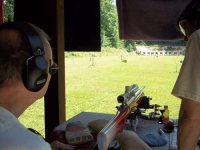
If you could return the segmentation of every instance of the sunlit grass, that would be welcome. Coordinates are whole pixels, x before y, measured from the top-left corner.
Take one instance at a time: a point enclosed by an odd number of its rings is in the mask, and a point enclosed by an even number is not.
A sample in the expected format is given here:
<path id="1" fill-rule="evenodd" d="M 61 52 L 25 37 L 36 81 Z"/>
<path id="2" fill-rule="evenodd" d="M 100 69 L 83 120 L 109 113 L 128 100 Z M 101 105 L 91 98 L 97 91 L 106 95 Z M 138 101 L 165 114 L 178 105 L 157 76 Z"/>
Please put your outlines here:
<path id="1" fill-rule="evenodd" d="M 118 56 L 103 56 L 93 57 L 95 61 L 91 61 L 91 57 L 86 56 L 84 57 L 73 58 L 71 57 L 66 58 L 65 62 L 66 72 L 66 119 L 68 119 L 83 111 L 90 112 L 97 112 L 110 113 L 114 114 L 116 111 L 115 107 L 120 104 L 118 104 L 116 99 L 118 95 L 123 93 L 125 85 L 130 85 L 135 83 L 140 86 L 144 85 L 145 87 L 144 91 L 146 96 L 152 97 L 151 104 L 159 104 L 162 106 L 166 104 L 169 106 L 170 113 L 170 117 L 177 118 L 178 113 L 180 104 L 180 100 L 170 94 L 178 74 L 181 65 L 179 61 L 183 59 L 183 56 L 141 56 L 131 55 L 127 57 L 127 63 L 121 62 L 121 55 Z M 44 135 L 44 104 L 43 99 L 37 101 L 34 105 L 27 109 L 27 111 L 20 117 L 20 121 L 27 127 L 35 128 Z"/>
<path id="2" fill-rule="evenodd" d="M 67 113 L 67 118 L 71 118 L 76 114 L 82 111 L 90 111 L 110 113 L 115 113 L 116 111 L 115 106 L 119 105 L 116 99 L 118 95 L 124 92 L 124 86 L 129 85 L 136 83 L 140 86 L 145 85 L 145 95 L 152 97 L 151 104 L 169 105 L 170 113 L 171 117 L 177 117 L 179 108 L 180 101 L 170 94 L 178 74 L 180 67 L 180 61 L 184 58 L 181 56 L 161 56 L 157 57 L 153 56 L 136 56 L 134 55 L 127 58 L 127 63 L 121 62 L 120 56 L 98 57 L 94 58 L 95 65 L 93 67 L 89 57 L 79 58 L 70 58 L 66 59 L 66 83 L 67 105 L 66 109 Z"/>

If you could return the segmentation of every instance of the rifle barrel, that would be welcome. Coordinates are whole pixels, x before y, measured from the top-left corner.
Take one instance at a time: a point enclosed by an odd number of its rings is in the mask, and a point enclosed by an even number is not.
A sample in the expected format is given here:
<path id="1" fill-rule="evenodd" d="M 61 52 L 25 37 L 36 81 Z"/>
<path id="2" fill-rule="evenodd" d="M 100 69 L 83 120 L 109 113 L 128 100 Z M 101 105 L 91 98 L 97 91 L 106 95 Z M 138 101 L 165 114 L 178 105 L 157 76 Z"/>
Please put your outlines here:
<path id="1" fill-rule="evenodd" d="M 131 97 L 135 95 L 135 94 L 138 90 L 139 88 L 137 84 L 133 84 L 132 86 L 126 86 L 125 89 L 125 93 L 118 96 L 117 99 L 119 103 L 121 103 L 125 102 L 131 98 Z"/>
<path id="2" fill-rule="evenodd" d="M 111 141 L 115 138 L 116 134 L 122 131 L 123 131 L 124 124 L 126 119 L 131 112 L 133 108 L 137 107 L 139 99 L 143 94 L 143 88 L 144 90 L 145 86 L 138 88 L 138 86 L 132 85 L 130 89 L 123 94 L 127 94 L 128 93 L 130 95 L 126 95 L 125 99 L 127 100 L 125 101 L 123 101 L 122 105 L 126 104 L 126 107 L 122 107 L 117 113 L 108 123 L 98 134 L 97 139 L 98 146 L 99 150 L 107 150 Z M 134 95 L 133 93 L 134 91 Z"/>

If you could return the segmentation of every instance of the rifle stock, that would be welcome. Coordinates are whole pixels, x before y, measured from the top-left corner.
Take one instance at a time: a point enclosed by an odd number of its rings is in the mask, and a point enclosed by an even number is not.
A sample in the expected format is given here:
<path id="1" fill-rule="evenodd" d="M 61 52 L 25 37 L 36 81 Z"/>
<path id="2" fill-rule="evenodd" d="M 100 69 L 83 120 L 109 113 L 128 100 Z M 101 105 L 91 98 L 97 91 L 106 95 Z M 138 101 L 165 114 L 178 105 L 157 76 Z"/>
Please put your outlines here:
<path id="1" fill-rule="evenodd" d="M 98 149 L 101 150 L 107 150 L 110 144 L 115 137 L 117 133 L 119 133 L 123 131 L 125 122 L 127 118 L 133 109 L 135 109 L 137 106 L 141 101 L 142 96 L 144 95 L 143 90 L 146 87 L 142 86 L 140 89 L 136 84 L 133 85 L 129 87 L 126 87 L 125 93 L 117 97 L 118 102 L 123 103 L 118 107 L 117 108 L 118 110 L 116 114 L 101 131 L 98 133 L 97 138 Z"/>

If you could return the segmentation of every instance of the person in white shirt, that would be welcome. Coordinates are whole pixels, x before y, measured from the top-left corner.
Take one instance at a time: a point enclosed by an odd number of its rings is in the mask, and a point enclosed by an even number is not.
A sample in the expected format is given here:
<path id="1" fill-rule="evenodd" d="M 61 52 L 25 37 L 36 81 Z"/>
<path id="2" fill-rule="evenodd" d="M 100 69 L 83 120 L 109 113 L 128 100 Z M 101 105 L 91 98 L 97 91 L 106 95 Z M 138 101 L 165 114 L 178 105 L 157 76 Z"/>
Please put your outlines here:
<path id="1" fill-rule="evenodd" d="M 172 91 L 172 94 L 176 96 L 181 99 L 181 105 L 179 115 L 178 138 L 178 150 L 194 150 L 197 144 L 200 133 L 200 0 L 193 0 L 184 10 L 180 16 L 178 20 L 177 25 L 179 30 L 184 36 L 187 41 L 185 56 L 179 75 Z"/>
<path id="2" fill-rule="evenodd" d="M 49 40 L 48 36 L 39 28 L 29 23 L 19 22 L 7 22 L 0 25 L 0 150 L 68 150 L 72 150 L 76 148 L 74 146 L 65 144 L 58 141 L 54 141 L 50 144 L 45 141 L 42 137 L 30 131 L 19 122 L 18 117 L 32 104 L 38 99 L 44 96 L 48 87 L 50 79 L 52 74 L 56 72 L 57 68 L 53 60 L 52 55 L 52 50 L 48 40 Z"/>

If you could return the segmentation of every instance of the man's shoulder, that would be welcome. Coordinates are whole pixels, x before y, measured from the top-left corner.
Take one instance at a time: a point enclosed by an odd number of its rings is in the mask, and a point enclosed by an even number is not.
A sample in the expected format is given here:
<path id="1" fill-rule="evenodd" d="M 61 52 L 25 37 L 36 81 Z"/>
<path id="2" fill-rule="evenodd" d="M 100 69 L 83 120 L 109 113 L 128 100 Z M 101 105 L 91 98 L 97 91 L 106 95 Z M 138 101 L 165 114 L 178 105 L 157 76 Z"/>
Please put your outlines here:
<path id="1" fill-rule="evenodd" d="M 191 37 L 191 38 L 200 37 L 200 29 L 195 30 L 192 34 Z"/>
<path id="2" fill-rule="evenodd" d="M 0 135 L 8 130 L 10 130 L 10 128 L 15 128 L 12 126 L 17 126 L 19 123 L 18 119 L 10 112 L 4 108 L 0 106 Z"/>
<path id="3" fill-rule="evenodd" d="M 50 145 L 38 135 L 35 134 L 29 131 L 25 128 L 19 128 L 17 127 L 16 129 L 10 128 L 10 130 L 6 130 L 8 131 L 3 133 L 5 134 L 0 133 L 0 148 L 1 150 L 6 149 L 12 150 L 16 149 L 16 147 L 21 150 L 41 150 L 51 150 Z"/>
<path id="4" fill-rule="evenodd" d="M 12 150 L 17 149 L 24 150 L 22 149 L 31 150 L 35 149 L 42 150 L 49 150 L 51 149 L 49 144 L 44 141 L 40 136 L 33 133 L 27 129 L 19 122 L 17 118 L 16 118 L 11 114 L 5 110 L 0 108 L 0 149 L 2 150 L 7 149 Z M 18 147 L 20 148 L 15 148 Z"/>

